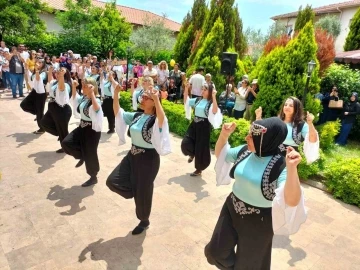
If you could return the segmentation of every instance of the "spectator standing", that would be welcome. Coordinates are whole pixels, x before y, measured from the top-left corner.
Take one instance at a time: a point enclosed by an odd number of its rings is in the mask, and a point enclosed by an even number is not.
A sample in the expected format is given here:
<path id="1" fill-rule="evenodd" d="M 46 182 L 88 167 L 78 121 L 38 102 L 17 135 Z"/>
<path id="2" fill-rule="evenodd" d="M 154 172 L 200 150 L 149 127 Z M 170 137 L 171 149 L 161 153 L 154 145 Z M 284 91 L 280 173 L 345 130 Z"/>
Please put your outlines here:
<path id="1" fill-rule="evenodd" d="M 239 81 L 238 88 L 234 90 L 236 97 L 234 109 L 234 118 L 236 119 L 243 118 L 244 114 L 246 110 L 246 100 L 248 92 L 249 83 L 248 79 L 243 79 L 240 83 Z"/>
<path id="2" fill-rule="evenodd" d="M 9 62 L 6 57 L 8 54 L 9 56 L 9 50 L 10 49 L 6 48 L 4 50 L 2 46 L 0 49 L 0 59 L 2 75 L 2 81 L 4 89 L 4 91 L 8 91 L 10 86 L 10 81 L 9 66 Z"/>
<path id="3" fill-rule="evenodd" d="M 154 68 L 153 67 L 153 63 L 152 61 L 148 61 L 147 63 L 147 67 L 144 71 L 144 72 L 143 76 L 146 77 L 151 77 L 154 81 L 154 83 L 157 82 L 157 78 L 158 74 L 157 70 Z"/>
<path id="4" fill-rule="evenodd" d="M 192 98 L 202 97 L 202 91 L 203 87 L 205 84 L 206 83 L 205 78 L 203 75 L 204 69 L 203 67 L 199 67 L 194 75 L 190 78 L 189 83 L 190 84 L 189 91 L 191 92 L 192 96 Z"/>
<path id="5" fill-rule="evenodd" d="M 258 80 L 256 79 L 254 79 L 251 84 L 251 86 L 248 90 L 246 102 L 247 102 L 246 107 L 246 109 L 244 117 L 247 120 L 252 122 L 254 120 L 252 115 L 251 112 L 252 106 L 254 101 L 255 101 L 258 91 L 259 93 L 258 84 Z"/>
<path id="6" fill-rule="evenodd" d="M 24 64 L 25 60 L 21 57 L 20 53 L 17 49 L 16 47 L 12 47 L 12 49 L 11 54 L 7 55 L 7 59 L 9 62 L 9 70 L 10 74 L 9 74 L 13 98 L 17 98 L 16 94 L 17 88 L 18 86 L 19 91 L 19 95 L 20 97 L 24 97 L 23 92 L 24 72 L 25 72 L 24 68 Z"/>

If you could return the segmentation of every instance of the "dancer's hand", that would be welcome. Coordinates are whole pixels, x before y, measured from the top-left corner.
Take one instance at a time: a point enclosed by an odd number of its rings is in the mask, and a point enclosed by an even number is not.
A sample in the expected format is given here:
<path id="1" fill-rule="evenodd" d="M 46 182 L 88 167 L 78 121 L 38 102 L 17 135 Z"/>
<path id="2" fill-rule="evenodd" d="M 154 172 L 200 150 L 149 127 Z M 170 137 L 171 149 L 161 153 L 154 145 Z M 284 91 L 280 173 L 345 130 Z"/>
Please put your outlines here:
<path id="1" fill-rule="evenodd" d="M 290 146 L 287 147 L 286 160 L 286 166 L 289 167 L 297 167 L 297 165 L 301 162 L 302 158 L 300 154 L 294 148 Z"/>
<path id="2" fill-rule="evenodd" d="M 256 116 L 256 120 L 258 120 L 262 119 L 262 107 L 260 107 L 256 109 L 255 112 Z"/>
<path id="3" fill-rule="evenodd" d="M 307 111 L 307 115 L 306 120 L 308 124 L 314 123 L 313 122 L 314 118 L 315 118 L 313 114 L 308 112 Z"/>
<path id="4" fill-rule="evenodd" d="M 215 98 L 216 100 L 216 97 L 217 91 L 214 89 L 213 88 L 212 95 L 213 100 Z"/>
<path id="5" fill-rule="evenodd" d="M 234 122 L 230 122 L 232 123 L 225 123 L 223 124 L 221 134 L 226 136 L 228 137 L 234 132 L 236 128 L 236 123 Z"/>

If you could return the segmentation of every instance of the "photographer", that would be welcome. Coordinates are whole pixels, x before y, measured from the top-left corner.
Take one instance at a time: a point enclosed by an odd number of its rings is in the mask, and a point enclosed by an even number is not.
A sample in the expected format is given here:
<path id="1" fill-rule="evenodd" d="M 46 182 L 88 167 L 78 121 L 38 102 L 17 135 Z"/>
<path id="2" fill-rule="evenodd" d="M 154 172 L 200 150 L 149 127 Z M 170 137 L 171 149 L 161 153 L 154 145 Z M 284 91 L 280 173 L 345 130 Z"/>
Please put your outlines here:
<path id="1" fill-rule="evenodd" d="M 227 115 L 231 117 L 233 108 L 234 108 L 235 102 L 236 97 L 234 92 L 232 92 L 232 88 L 233 88 L 232 84 L 227 84 L 226 86 L 226 90 L 221 93 L 219 97 L 219 106 L 221 109 L 222 113 Z"/>
<path id="2" fill-rule="evenodd" d="M 339 101 L 338 88 L 334 85 L 331 90 L 331 91 L 324 94 L 322 101 L 323 110 L 321 114 L 318 122 L 317 125 L 320 125 L 325 123 L 328 121 L 336 121 L 336 120 L 339 116 L 340 110 L 336 109 L 329 108 L 329 104 L 331 100 Z"/>

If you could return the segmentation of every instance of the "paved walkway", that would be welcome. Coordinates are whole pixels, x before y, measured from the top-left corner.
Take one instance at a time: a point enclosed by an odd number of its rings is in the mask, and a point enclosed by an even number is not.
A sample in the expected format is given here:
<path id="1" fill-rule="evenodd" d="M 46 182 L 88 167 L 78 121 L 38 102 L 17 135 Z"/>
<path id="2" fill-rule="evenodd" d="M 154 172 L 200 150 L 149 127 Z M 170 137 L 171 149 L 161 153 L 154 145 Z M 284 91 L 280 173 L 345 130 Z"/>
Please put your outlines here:
<path id="1" fill-rule="evenodd" d="M 101 167 L 99 182 L 95 187 L 83 188 L 78 186 L 87 179 L 84 167 L 75 169 L 76 162 L 72 157 L 54 153 L 60 147 L 55 137 L 47 134 L 40 136 L 31 134 L 37 127 L 33 116 L 20 111 L 20 99 L 14 100 L 4 94 L 0 100 L 0 169 L 2 173 L 0 184 L 0 270 L 15 269 L 49 270 L 60 269 L 146 269 L 150 270 L 173 269 L 215 269 L 208 265 L 203 254 L 203 249 L 210 237 L 225 199 L 232 186 L 216 187 L 213 165 L 200 178 L 192 179 L 189 175 L 193 168 L 180 153 L 180 138 L 172 137 L 173 154 L 161 158 L 161 168 L 156 181 L 150 229 L 144 235 L 132 236 L 130 232 L 138 222 L 135 215 L 133 201 L 124 199 L 109 191 L 105 184 L 106 179 L 114 167 L 118 164 L 129 149 L 129 144 L 119 147 L 117 143 L 117 136 L 103 133 L 99 147 L 99 156 Z M 359 209 L 345 204 L 314 188 L 304 185 L 309 211 L 308 219 L 299 233 L 291 237 L 275 237 L 273 246 L 272 269 L 278 270 L 285 269 L 360 269 L 360 220 Z M 75 128 L 79 122 L 73 118 L 70 123 L 70 129 Z"/>

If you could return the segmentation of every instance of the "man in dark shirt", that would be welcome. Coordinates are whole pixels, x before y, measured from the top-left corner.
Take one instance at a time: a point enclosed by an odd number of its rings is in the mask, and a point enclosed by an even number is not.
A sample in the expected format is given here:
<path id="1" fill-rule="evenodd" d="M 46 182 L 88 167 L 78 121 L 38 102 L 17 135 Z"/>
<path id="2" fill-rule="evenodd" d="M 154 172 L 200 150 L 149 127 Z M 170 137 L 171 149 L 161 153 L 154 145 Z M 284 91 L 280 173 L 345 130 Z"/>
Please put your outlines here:
<path id="1" fill-rule="evenodd" d="M 258 91 L 259 93 L 258 84 L 258 80 L 256 79 L 255 78 L 252 82 L 251 87 L 248 88 L 246 95 L 247 98 L 246 99 L 247 104 L 246 105 L 246 110 L 244 116 L 245 119 L 252 122 L 254 119 L 253 115 L 251 113 L 252 106 L 254 101 L 255 101 Z"/>

